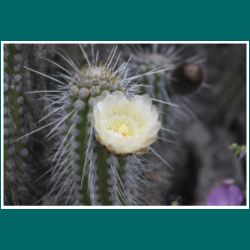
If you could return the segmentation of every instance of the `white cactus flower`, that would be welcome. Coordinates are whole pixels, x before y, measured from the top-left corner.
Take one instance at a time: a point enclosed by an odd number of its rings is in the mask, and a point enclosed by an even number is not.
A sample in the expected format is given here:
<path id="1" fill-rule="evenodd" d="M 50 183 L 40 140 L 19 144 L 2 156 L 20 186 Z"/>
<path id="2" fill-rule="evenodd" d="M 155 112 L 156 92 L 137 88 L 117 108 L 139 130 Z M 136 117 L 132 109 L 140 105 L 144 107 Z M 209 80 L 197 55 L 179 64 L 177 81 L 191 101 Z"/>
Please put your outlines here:
<path id="1" fill-rule="evenodd" d="M 147 152 L 149 145 L 156 141 L 158 132 L 161 126 L 161 125 L 158 119 L 158 112 L 152 104 L 150 97 L 146 95 L 139 96 L 139 95 L 134 96 L 130 101 L 122 92 L 117 91 L 108 95 L 94 104 L 93 109 L 93 125 L 95 129 L 97 140 L 111 152 L 117 154 L 131 154 L 129 153 L 141 154 Z"/>

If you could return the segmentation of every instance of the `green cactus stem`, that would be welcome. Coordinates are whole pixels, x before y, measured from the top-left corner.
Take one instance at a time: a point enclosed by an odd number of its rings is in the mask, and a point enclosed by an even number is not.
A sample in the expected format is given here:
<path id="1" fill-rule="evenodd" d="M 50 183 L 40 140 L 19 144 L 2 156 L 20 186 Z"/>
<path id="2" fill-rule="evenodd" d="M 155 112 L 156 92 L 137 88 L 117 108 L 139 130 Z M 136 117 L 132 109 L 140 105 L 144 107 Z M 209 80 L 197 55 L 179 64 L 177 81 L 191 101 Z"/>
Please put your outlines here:
<path id="1" fill-rule="evenodd" d="M 27 68 L 28 70 L 41 75 L 55 82 L 56 86 L 55 90 L 41 91 L 45 99 L 50 101 L 47 115 L 41 119 L 49 123 L 39 129 L 49 129 L 46 138 L 56 140 L 54 153 L 51 157 L 54 166 L 51 172 L 50 180 L 51 190 L 47 196 L 49 200 L 53 199 L 53 204 L 76 205 L 133 205 L 146 203 L 140 193 L 141 188 L 139 186 L 147 184 L 142 173 L 149 167 L 143 163 L 143 158 L 135 155 L 114 155 L 97 142 L 94 133 L 94 129 L 92 126 L 92 112 L 94 103 L 114 91 L 120 91 L 124 93 L 128 96 L 132 96 L 138 92 L 138 84 L 134 83 L 140 76 L 127 77 L 128 62 L 119 63 L 119 57 L 115 59 L 117 47 L 114 47 L 106 61 L 102 63 L 95 55 L 91 61 L 82 46 L 79 46 L 86 63 L 80 66 L 64 53 L 58 53 L 59 57 L 68 64 L 69 69 L 50 60 L 48 61 L 57 66 L 64 72 L 60 72 L 60 79 L 46 75 L 33 69 Z M 34 93 L 39 93 L 39 91 L 34 91 Z M 149 76 L 152 72 L 146 74 Z"/>

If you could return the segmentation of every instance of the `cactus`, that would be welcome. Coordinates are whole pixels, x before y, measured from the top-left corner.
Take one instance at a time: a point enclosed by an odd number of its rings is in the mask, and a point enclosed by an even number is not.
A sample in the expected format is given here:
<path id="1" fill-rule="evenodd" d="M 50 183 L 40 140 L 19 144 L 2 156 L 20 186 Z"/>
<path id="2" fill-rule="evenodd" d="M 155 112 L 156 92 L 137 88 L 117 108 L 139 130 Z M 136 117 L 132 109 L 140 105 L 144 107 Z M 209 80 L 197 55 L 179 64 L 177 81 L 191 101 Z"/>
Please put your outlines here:
<path id="1" fill-rule="evenodd" d="M 104 64 L 98 58 L 98 51 L 95 56 L 92 48 L 92 61 L 88 56 L 82 46 L 79 47 L 86 63 L 80 66 L 72 59 L 64 53 L 56 53 L 60 58 L 68 64 L 69 69 L 51 60 L 47 59 L 46 60 L 59 68 L 62 72 L 59 73 L 60 78 L 55 78 L 33 69 L 26 67 L 27 70 L 41 75 L 55 82 L 57 87 L 52 90 L 48 90 L 34 91 L 29 93 L 41 93 L 48 102 L 46 108 L 48 112 L 47 116 L 42 117 L 40 121 L 48 121 L 45 125 L 19 138 L 20 141 L 27 136 L 45 129 L 50 129 L 45 137 L 54 144 L 54 149 L 50 159 L 53 163 L 53 168 L 48 172 L 50 191 L 44 199 L 52 204 L 89 205 L 135 205 L 147 203 L 142 196 L 141 191 L 143 186 L 148 184 L 144 176 L 144 172 L 149 170 L 149 167 L 144 156 L 139 156 L 136 154 L 117 154 L 108 150 L 96 140 L 95 131 L 92 124 L 93 114 L 93 105 L 99 100 L 104 98 L 114 92 L 118 91 L 125 94 L 128 98 L 132 98 L 138 91 L 139 85 L 134 82 L 141 76 L 139 75 L 128 77 L 128 62 L 119 63 L 119 57 L 115 58 L 117 47 L 113 48 Z M 152 146 L 150 146 L 150 151 L 165 162 Z M 141 75 L 150 75 L 156 72 L 152 71 Z"/>
<path id="2" fill-rule="evenodd" d="M 21 55 L 20 46 L 16 45 L 6 45 L 4 48 L 5 71 L 4 76 L 4 136 L 4 185 L 6 194 L 4 203 L 13 205 L 22 204 L 26 202 L 29 196 L 29 191 L 27 186 L 29 181 L 29 176 L 27 172 L 27 166 L 29 155 L 29 151 L 26 145 L 26 140 L 16 142 L 16 139 L 22 134 L 26 133 L 25 121 L 27 118 L 28 114 L 25 109 L 25 90 L 29 84 L 29 72 L 25 72 L 22 67 L 25 59 Z"/>

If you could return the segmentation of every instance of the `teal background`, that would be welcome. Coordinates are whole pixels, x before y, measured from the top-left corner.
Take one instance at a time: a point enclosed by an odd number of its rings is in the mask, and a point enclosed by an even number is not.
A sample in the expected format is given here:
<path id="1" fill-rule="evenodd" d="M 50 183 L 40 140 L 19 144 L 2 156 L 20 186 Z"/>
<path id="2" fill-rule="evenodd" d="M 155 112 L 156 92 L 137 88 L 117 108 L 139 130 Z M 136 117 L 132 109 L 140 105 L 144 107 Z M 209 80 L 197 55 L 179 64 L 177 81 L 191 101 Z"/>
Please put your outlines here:
<path id="1" fill-rule="evenodd" d="M 0 210 L 0 249 L 94 249 L 193 249 L 248 249 L 250 244 L 248 238 L 250 226 L 250 210 Z M 170 41 L 193 40 L 250 40 L 249 17 L 249 7 L 246 1 L 214 1 L 145 1 L 137 2 L 129 0 L 125 1 L 93 1 L 93 3 L 73 0 L 65 2 L 61 1 L 8 1 L 1 2 L 0 27 L 0 40 L 108 40 L 163 40 Z"/>

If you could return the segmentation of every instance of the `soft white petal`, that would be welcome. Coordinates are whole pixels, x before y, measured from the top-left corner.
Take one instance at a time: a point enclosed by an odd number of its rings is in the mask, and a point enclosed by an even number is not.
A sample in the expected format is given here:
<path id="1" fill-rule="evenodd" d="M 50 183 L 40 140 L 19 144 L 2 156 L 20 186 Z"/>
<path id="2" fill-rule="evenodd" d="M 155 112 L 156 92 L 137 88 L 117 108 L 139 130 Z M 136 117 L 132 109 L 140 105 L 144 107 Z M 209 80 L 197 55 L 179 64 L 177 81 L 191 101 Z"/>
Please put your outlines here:
<path id="1" fill-rule="evenodd" d="M 157 139 L 157 134 L 161 126 L 158 117 L 158 111 L 152 104 L 151 100 L 148 95 L 139 96 L 135 96 L 131 101 L 121 92 L 116 91 L 94 104 L 93 111 L 93 124 L 96 131 L 96 136 L 98 141 L 105 146 L 112 152 L 118 154 L 125 154 L 141 152 L 145 152 L 145 149 Z"/>

